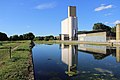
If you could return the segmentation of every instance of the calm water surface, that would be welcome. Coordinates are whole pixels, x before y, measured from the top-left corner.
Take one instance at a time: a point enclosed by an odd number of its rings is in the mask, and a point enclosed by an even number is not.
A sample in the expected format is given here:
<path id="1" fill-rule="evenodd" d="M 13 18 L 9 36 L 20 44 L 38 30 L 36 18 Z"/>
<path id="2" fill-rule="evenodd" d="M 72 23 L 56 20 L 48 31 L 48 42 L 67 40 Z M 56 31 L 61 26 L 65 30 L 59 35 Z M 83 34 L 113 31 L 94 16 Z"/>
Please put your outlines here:
<path id="1" fill-rule="evenodd" d="M 35 80 L 120 80 L 120 48 L 118 47 L 99 46 L 91 45 L 86 45 L 82 44 L 78 45 L 74 45 L 56 44 L 51 45 L 43 44 L 36 44 L 34 48 L 32 50 L 33 54 L 34 68 L 35 76 Z"/>

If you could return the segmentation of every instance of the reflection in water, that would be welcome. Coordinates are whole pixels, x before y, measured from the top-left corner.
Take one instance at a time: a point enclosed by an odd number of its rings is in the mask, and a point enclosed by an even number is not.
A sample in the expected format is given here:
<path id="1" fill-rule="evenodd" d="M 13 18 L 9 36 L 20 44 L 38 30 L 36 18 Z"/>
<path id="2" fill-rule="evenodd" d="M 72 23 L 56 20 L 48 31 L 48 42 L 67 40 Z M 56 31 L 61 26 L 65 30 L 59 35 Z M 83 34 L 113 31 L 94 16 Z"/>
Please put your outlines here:
<path id="1" fill-rule="evenodd" d="M 64 72 L 70 76 L 78 75 L 77 74 L 78 72 L 77 71 L 78 57 L 78 46 L 76 45 L 67 45 L 61 44 L 61 52 L 62 58 L 62 62 L 68 65 L 68 70 Z"/>
<path id="2" fill-rule="evenodd" d="M 103 59 L 111 54 L 116 57 L 117 62 L 120 62 L 120 48 L 118 47 L 114 48 L 116 47 L 101 46 L 91 45 L 82 44 L 76 45 L 68 45 L 62 44 L 60 45 L 61 49 L 61 55 L 62 57 L 61 58 L 62 62 L 68 65 L 68 70 L 64 72 L 70 76 L 73 76 L 78 74 L 77 68 L 78 62 L 78 51 L 84 52 L 90 54 L 92 54 L 94 58 L 98 60 L 102 60 Z"/>
<path id="3" fill-rule="evenodd" d="M 120 47 L 116 47 L 116 58 L 117 60 L 115 61 L 120 62 Z"/>
<path id="4" fill-rule="evenodd" d="M 116 57 L 118 63 L 119 61 L 120 63 L 120 51 L 119 47 L 116 47 L 104 46 L 90 45 L 83 44 L 79 44 L 78 46 L 78 50 L 81 51 L 88 53 L 93 54 L 94 58 L 98 60 L 99 60 L 103 59 L 111 54 Z"/>
<path id="5" fill-rule="evenodd" d="M 106 52 L 107 47 L 105 46 L 101 46 L 89 45 L 83 44 L 79 44 L 78 47 L 78 49 L 82 51 L 86 51 L 87 53 L 87 51 L 92 53 L 96 53 L 107 54 L 107 50 Z"/>
<path id="6" fill-rule="evenodd" d="M 120 76 L 119 78 L 120 72 L 120 63 L 116 63 L 116 62 L 120 62 L 120 47 L 111 47 L 105 46 L 87 45 L 83 44 L 77 45 L 67 45 L 63 44 L 57 45 L 53 44 L 55 45 L 34 45 L 36 46 L 32 49 L 33 53 L 34 66 L 35 74 L 35 80 L 120 80 Z M 91 56 L 92 55 L 94 56 Z"/>

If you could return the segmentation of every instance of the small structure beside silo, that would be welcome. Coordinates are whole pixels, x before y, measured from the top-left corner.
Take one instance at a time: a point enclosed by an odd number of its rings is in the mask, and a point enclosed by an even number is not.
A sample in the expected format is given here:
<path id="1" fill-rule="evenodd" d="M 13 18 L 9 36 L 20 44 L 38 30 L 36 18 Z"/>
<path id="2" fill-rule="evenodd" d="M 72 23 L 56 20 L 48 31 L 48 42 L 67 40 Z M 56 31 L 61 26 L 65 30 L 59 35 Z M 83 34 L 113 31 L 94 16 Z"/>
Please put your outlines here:
<path id="1" fill-rule="evenodd" d="M 116 41 L 120 41 L 120 23 L 116 25 Z"/>

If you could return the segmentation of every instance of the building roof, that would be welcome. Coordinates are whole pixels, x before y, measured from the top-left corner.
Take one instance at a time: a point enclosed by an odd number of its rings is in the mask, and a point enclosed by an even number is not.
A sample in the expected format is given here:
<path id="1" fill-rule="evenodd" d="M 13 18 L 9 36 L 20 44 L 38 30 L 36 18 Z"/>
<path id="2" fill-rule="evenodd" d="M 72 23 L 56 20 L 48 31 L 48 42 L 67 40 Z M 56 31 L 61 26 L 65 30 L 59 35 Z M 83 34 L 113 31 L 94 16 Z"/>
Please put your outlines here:
<path id="1" fill-rule="evenodd" d="M 94 33 L 103 32 L 107 32 L 105 31 L 102 30 L 98 31 L 78 31 L 78 34 L 85 34 Z"/>

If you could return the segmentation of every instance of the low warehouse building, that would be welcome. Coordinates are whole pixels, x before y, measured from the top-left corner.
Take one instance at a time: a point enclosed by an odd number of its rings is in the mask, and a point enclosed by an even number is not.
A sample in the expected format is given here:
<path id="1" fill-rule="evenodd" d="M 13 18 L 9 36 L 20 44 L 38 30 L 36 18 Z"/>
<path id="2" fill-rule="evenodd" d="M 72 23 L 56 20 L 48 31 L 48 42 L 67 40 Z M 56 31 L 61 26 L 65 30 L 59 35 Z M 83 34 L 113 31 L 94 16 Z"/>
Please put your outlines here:
<path id="1" fill-rule="evenodd" d="M 78 41 L 83 41 L 96 42 L 106 42 L 107 38 L 107 34 L 106 31 L 83 31 L 85 32 L 78 33 Z"/>

